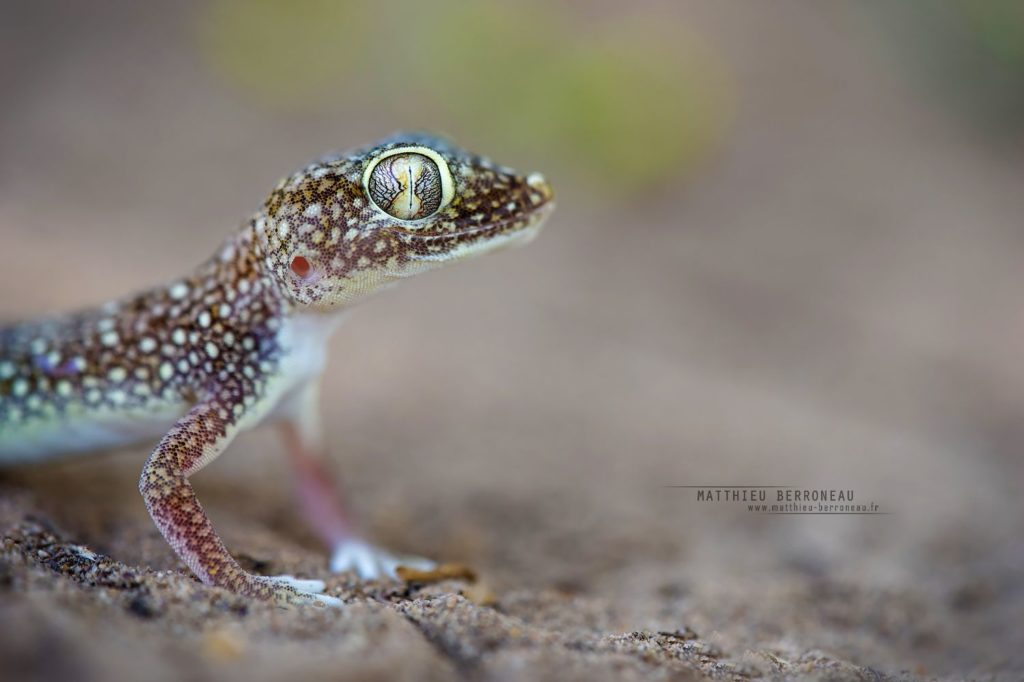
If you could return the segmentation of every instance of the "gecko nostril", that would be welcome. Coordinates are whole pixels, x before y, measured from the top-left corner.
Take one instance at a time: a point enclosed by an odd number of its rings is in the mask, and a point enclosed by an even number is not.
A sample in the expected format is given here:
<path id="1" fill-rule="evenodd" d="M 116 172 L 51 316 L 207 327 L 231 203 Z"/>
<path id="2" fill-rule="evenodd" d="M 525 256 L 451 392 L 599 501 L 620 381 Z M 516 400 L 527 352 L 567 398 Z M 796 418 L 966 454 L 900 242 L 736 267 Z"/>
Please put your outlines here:
<path id="1" fill-rule="evenodd" d="M 290 268 L 295 275 L 304 279 L 310 274 L 312 267 L 308 260 L 304 257 L 300 255 L 292 257 Z"/>

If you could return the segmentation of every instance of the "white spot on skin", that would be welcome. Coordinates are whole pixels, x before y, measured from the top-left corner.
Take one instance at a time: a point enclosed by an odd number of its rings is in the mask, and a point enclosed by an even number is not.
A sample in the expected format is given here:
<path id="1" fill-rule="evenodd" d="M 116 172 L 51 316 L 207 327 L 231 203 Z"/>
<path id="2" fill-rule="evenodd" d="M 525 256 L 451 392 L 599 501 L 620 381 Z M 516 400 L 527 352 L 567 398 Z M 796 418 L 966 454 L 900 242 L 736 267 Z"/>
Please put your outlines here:
<path id="1" fill-rule="evenodd" d="M 28 391 L 28 382 L 24 379 L 18 379 L 13 383 L 12 390 L 12 394 L 17 397 L 24 396 Z"/>
<path id="2" fill-rule="evenodd" d="M 155 340 L 151 337 L 142 337 L 139 342 L 139 346 L 140 350 L 144 353 L 151 353 L 157 348 L 157 344 Z"/>
<path id="3" fill-rule="evenodd" d="M 46 340 L 43 338 L 35 338 L 30 344 L 30 352 L 34 355 L 41 355 L 45 352 L 47 347 Z"/>
<path id="4" fill-rule="evenodd" d="M 170 362 L 164 361 L 160 366 L 158 371 L 160 379 L 164 381 L 168 381 L 174 374 L 174 370 L 173 366 Z"/>
<path id="5" fill-rule="evenodd" d="M 347 230 L 344 236 L 344 240 L 349 241 L 353 240 L 359 233 L 358 229 L 352 228 Z"/>
<path id="6" fill-rule="evenodd" d="M 187 360 L 183 358 L 178 363 L 178 370 L 183 374 L 187 374 L 190 368 Z"/>
<path id="7" fill-rule="evenodd" d="M 218 314 L 222 319 L 230 317 L 232 310 L 231 306 L 226 303 L 222 303 L 219 307 Z"/>
<path id="8" fill-rule="evenodd" d="M 72 391 L 71 383 L 65 380 L 61 380 L 56 383 L 55 389 L 57 394 L 62 397 L 66 397 L 70 395 Z"/>
<path id="9" fill-rule="evenodd" d="M 178 345 L 183 345 L 186 340 L 186 334 L 184 330 L 180 327 L 174 329 L 172 333 L 171 338 L 174 343 Z"/>
<path id="10" fill-rule="evenodd" d="M 111 403 L 115 405 L 120 405 L 124 403 L 127 397 L 126 393 L 119 389 L 108 392 L 108 398 Z"/>
<path id="11" fill-rule="evenodd" d="M 235 342 L 235 338 L 234 334 L 230 331 L 229 331 L 224 334 L 223 338 L 223 342 L 225 346 L 229 347 L 233 346 Z"/>
<path id="12" fill-rule="evenodd" d="M 15 372 L 15 367 L 11 362 L 7 361 L 0 361 L 0 379 L 7 379 L 13 376 Z"/>
<path id="13" fill-rule="evenodd" d="M 123 381 L 127 378 L 127 371 L 122 367 L 112 367 L 109 371 L 107 376 L 108 380 L 115 383 L 119 383 Z"/>
<path id="14" fill-rule="evenodd" d="M 286 237 L 289 231 L 289 223 L 285 220 L 281 220 L 277 227 L 277 232 L 278 236 L 282 239 Z"/>
<path id="15" fill-rule="evenodd" d="M 117 345 L 120 341 L 119 336 L 116 331 L 107 331 L 101 335 L 100 340 L 102 345 L 108 347 L 113 347 Z"/>
<path id="16" fill-rule="evenodd" d="M 206 354 L 212 359 L 218 358 L 219 354 L 219 350 L 216 345 L 212 342 L 208 342 L 205 347 Z"/>
<path id="17" fill-rule="evenodd" d="M 198 324 L 203 328 L 208 328 L 211 323 L 211 316 L 208 311 L 204 310 L 199 315 L 197 319 Z"/>
<path id="18" fill-rule="evenodd" d="M 320 215 L 321 210 L 321 206 L 318 202 L 307 206 L 303 213 L 306 217 L 316 217 Z"/>
<path id="19" fill-rule="evenodd" d="M 177 282 L 168 289 L 168 295 L 174 300 L 182 300 L 188 293 L 188 286 L 183 282 Z"/>

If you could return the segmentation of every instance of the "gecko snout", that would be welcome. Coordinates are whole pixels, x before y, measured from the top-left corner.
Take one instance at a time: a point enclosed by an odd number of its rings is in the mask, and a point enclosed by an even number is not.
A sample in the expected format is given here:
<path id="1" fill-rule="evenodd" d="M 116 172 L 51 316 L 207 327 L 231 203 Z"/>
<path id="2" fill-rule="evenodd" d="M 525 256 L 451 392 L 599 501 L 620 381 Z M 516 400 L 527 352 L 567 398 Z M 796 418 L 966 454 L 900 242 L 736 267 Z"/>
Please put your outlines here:
<path id="1" fill-rule="evenodd" d="M 542 174 L 538 172 L 532 172 L 526 178 L 526 183 L 532 188 L 540 193 L 545 202 L 551 201 L 554 197 L 554 193 L 550 185 Z"/>

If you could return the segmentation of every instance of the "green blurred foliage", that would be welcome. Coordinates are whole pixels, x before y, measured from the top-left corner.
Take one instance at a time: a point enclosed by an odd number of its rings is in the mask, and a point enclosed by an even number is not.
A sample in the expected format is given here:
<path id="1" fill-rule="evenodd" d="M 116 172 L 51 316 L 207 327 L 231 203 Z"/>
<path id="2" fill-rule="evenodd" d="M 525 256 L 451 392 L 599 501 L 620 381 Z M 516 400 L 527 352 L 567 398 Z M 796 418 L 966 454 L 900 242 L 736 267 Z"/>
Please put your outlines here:
<path id="1" fill-rule="evenodd" d="M 954 0 L 946 3 L 929 0 L 905 0 L 898 2 L 875 0 L 872 5 L 892 39 L 892 46 L 898 53 L 900 66 L 908 66 L 921 81 L 943 98 L 943 105 L 963 115 L 979 129 L 998 139 L 1024 134 L 1024 0 Z"/>
<path id="2" fill-rule="evenodd" d="M 458 133 L 460 138 L 481 139 L 564 166 L 566 172 L 626 195 L 665 185 L 693 168 L 720 141 L 731 118 L 731 100 L 727 68 L 714 55 L 677 29 L 662 31 L 656 15 L 619 9 L 603 21 L 582 20 L 557 3 L 536 1 L 511 3 L 394 0 L 390 2 L 331 2 L 327 0 L 215 0 L 201 17 L 200 32 L 205 55 L 230 81 L 267 106 L 293 111 L 352 111 L 371 116 L 382 110 L 409 128 L 437 128 Z"/>
<path id="3" fill-rule="evenodd" d="M 1019 73 L 1024 73 L 1024 3 L 1020 0 L 960 0 L 964 12 L 981 46 L 998 60 Z"/>

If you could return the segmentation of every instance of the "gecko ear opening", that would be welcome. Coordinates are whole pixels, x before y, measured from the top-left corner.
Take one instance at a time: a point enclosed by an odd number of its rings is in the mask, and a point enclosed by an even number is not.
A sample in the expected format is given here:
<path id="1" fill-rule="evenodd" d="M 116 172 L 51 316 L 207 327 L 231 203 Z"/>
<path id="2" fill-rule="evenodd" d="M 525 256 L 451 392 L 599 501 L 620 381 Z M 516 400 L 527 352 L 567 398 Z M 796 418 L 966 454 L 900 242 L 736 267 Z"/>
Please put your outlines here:
<path id="1" fill-rule="evenodd" d="M 294 255 L 290 263 L 290 268 L 293 273 L 294 274 L 301 279 L 307 279 L 310 275 L 312 271 L 312 266 L 306 257 L 299 255 Z"/>

